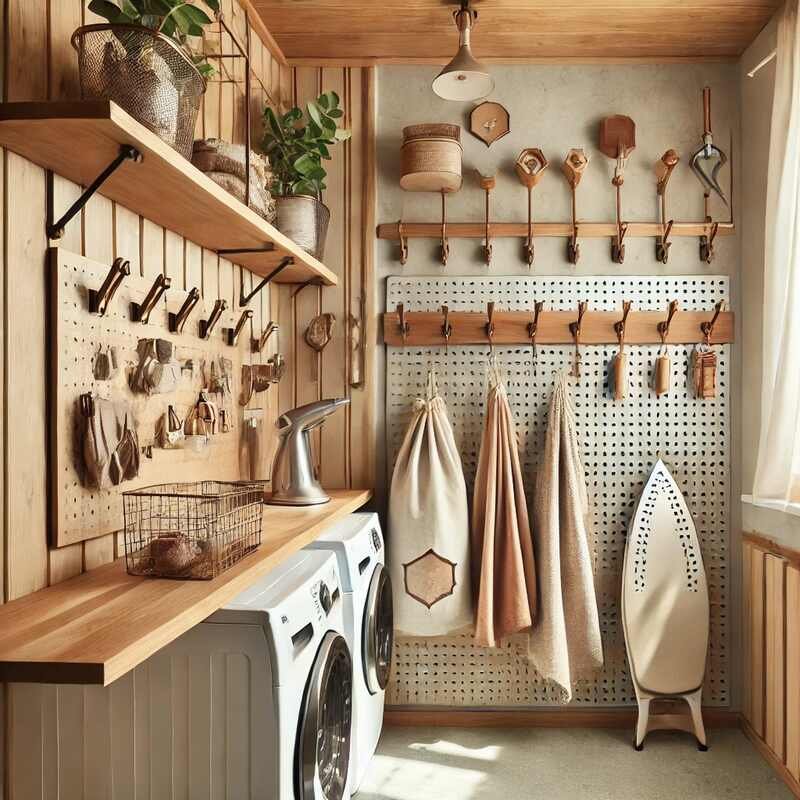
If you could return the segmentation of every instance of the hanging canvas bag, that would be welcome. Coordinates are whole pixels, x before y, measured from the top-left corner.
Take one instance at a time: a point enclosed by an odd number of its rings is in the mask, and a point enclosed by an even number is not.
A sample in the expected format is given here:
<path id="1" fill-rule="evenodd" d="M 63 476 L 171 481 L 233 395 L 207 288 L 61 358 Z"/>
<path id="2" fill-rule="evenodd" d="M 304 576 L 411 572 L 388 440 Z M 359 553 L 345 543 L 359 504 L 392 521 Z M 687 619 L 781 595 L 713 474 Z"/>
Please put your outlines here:
<path id="1" fill-rule="evenodd" d="M 439 396 L 434 372 L 429 370 L 426 396 L 416 401 L 412 419 L 397 457 L 391 484 L 389 512 L 388 556 L 394 591 L 394 615 L 396 628 L 407 634 L 419 636 L 447 635 L 470 626 L 473 620 L 470 583 L 469 544 L 469 521 L 466 487 L 461 462 L 443 399 Z"/>

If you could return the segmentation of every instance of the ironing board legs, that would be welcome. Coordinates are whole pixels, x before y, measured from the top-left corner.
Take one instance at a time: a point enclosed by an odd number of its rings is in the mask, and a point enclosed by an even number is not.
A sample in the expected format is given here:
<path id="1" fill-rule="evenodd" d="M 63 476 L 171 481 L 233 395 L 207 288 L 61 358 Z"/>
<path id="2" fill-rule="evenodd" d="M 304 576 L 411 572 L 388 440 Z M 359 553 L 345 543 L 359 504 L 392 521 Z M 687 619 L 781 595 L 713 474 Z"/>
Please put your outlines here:
<path id="1" fill-rule="evenodd" d="M 705 730 L 702 715 L 702 688 L 690 693 L 676 695 L 666 698 L 648 693 L 636 686 L 636 691 L 638 703 L 638 715 L 634 747 L 638 752 L 643 749 L 644 740 L 648 733 L 654 730 L 682 730 L 695 735 L 700 751 L 708 750 Z M 657 699 L 683 699 L 688 705 L 689 715 L 665 713 L 651 715 L 650 710 L 651 702 Z"/>

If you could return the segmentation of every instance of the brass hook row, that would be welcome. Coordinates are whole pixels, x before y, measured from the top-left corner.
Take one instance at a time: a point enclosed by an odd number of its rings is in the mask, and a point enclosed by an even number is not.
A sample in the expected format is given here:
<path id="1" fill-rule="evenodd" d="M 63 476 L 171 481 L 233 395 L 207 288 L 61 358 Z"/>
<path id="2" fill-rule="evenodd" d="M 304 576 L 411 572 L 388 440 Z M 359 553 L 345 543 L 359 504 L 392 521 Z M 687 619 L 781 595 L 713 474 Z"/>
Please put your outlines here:
<path id="1" fill-rule="evenodd" d="M 585 315 L 589 307 L 588 301 L 579 301 L 577 311 L 577 318 L 568 324 L 577 351 L 582 343 L 582 328 Z M 625 347 L 628 319 L 633 306 L 633 301 L 624 300 L 622 306 L 622 316 L 613 325 L 621 350 Z M 657 330 L 663 345 L 669 337 L 670 329 L 679 310 L 679 302 L 674 300 L 669 303 L 666 319 L 657 322 Z M 544 301 L 535 301 L 531 319 L 527 326 L 527 334 L 531 345 L 535 350 L 537 337 L 540 327 L 540 318 L 544 310 Z M 710 344 L 720 315 L 725 309 L 725 301 L 719 301 L 715 306 L 713 317 L 700 323 L 700 329 L 706 344 Z M 487 342 L 493 351 L 496 331 L 496 302 L 487 302 L 484 330 Z M 440 332 L 447 349 L 455 332 L 449 306 L 443 305 L 440 310 L 442 317 Z M 400 303 L 396 307 L 398 326 L 404 346 L 412 330 L 404 304 Z"/>
<path id="2" fill-rule="evenodd" d="M 126 277 L 130 276 L 130 261 L 120 258 L 116 258 L 99 289 L 88 289 L 89 311 L 100 316 L 105 316 L 114 297 Z M 150 323 L 151 313 L 171 287 L 171 278 L 158 273 L 141 303 L 133 300 L 130 304 L 130 315 L 132 320 L 145 325 Z M 201 297 L 198 287 L 193 287 L 189 291 L 178 313 L 168 311 L 168 330 L 172 333 L 182 334 L 187 321 Z M 226 300 L 218 299 L 208 319 L 199 321 L 199 334 L 201 339 L 208 339 L 227 306 Z M 245 310 L 234 328 L 225 330 L 225 338 L 229 345 L 235 346 L 246 321 L 252 318 L 253 314 L 252 310 Z"/>

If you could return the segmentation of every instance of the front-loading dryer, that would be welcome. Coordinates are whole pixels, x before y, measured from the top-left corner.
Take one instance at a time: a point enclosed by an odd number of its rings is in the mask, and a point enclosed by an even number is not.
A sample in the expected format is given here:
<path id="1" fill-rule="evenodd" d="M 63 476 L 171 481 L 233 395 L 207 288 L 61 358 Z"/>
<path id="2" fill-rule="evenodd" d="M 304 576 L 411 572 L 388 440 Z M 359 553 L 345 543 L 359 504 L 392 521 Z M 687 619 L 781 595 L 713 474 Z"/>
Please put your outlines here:
<path id="1" fill-rule="evenodd" d="M 378 516 L 373 513 L 356 513 L 327 528 L 316 541 L 307 546 L 307 550 L 334 552 L 337 556 L 344 595 L 345 634 L 353 657 L 353 723 L 349 788 L 352 794 L 357 791 L 376 749 L 382 728 L 385 690 L 389 677 L 393 644 L 392 589 L 388 571 L 385 567 L 385 550 Z"/>

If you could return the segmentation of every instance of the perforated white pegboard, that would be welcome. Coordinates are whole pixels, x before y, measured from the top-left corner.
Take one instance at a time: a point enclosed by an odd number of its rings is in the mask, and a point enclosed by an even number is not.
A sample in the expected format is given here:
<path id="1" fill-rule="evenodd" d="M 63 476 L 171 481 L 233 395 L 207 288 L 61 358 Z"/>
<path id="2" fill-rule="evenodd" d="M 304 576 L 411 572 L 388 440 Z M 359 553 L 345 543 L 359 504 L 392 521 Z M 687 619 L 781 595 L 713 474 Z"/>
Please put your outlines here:
<path id="1" fill-rule="evenodd" d="M 617 345 L 582 347 L 582 378 L 572 392 L 592 511 L 591 545 L 606 665 L 596 679 L 577 688 L 574 703 L 589 705 L 633 704 L 635 699 L 628 672 L 619 607 L 623 558 L 629 518 L 657 456 L 664 458 L 684 494 L 696 524 L 708 578 L 711 607 L 711 633 L 704 704 L 727 705 L 729 701 L 728 666 L 729 414 L 729 346 L 718 347 L 718 392 L 715 400 L 695 400 L 687 390 L 686 377 L 692 346 L 671 346 L 671 392 L 658 398 L 649 386 L 659 346 L 628 347 L 630 390 L 627 400 L 615 403 L 609 392 L 606 366 L 617 350 Z M 633 301 L 635 310 L 665 310 L 671 300 L 678 300 L 683 310 L 710 310 L 730 293 L 728 277 L 686 277 L 500 278 L 388 278 L 387 309 L 402 302 L 409 311 L 436 311 L 445 303 L 454 311 L 480 311 L 492 299 L 500 310 L 532 309 L 534 300 L 544 300 L 546 309 L 575 309 L 579 300 L 587 300 L 594 311 L 620 309 L 623 299 Z M 395 705 L 421 704 L 506 707 L 556 704 L 560 695 L 541 680 L 525 658 L 525 637 L 516 637 L 495 651 L 475 646 L 469 635 L 434 639 L 400 638 L 396 641 L 393 671 L 386 702 Z M 424 385 L 428 363 L 434 361 L 461 455 L 470 495 L 474 479 L 484 413 L 487 346 L 451 346 L 446 358 L 442 347 L 387 347 L 387 446 L 390 471 L 411 413 L 412 403 Z M 510 402 L 516 418 L 526 490 L 530 499 L 538 456 L 541 451 L 554 372 L 571 365 L 574 349 L 570 346 L 539 346 L 534 369 L 529 346 L 495 347 L 506 374 Z"/>

